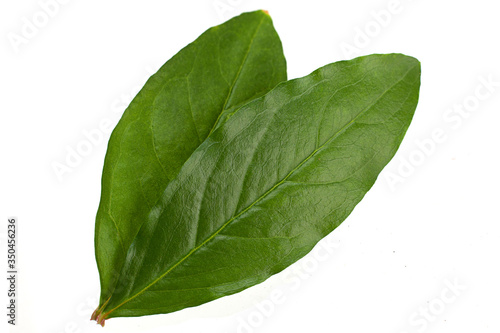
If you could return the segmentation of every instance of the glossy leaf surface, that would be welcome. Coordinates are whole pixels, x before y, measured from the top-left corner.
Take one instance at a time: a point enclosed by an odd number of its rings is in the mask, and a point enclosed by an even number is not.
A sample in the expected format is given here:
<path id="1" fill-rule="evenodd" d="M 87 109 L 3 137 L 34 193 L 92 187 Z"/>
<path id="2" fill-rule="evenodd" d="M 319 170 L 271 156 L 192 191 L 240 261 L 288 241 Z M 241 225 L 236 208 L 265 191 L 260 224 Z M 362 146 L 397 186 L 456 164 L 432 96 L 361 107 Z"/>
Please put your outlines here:
<path id="1" fill-rule="evenodd" d="M 396 152 L 412 119 L 418 100 L 420 81 L 420 63 L 413 58 L 397 54 L 367 56 L 328 65 L 303 78 L 281 83 L 269 93 L 245 105 L 209 136 L 195 151 L 165 191 L 132 243 L 119 278 L 119 287 L 102 310 L 102 318 L 146 315 L 171 312 L 197 305 L 237 292 L 266 280 L 307 254 L 319 240 L 336 228 L 350 213 L 374 183 L 378 175 Z"/>
<path id="2" fill-rule="evenodd" d="M 261 96 L 286 78 L 286 66 L 281 44 L 268 13 L 257 11 L 238 16 L 221 25 L 211 28 L 169 60 L 158 72 L 151 77 L 127 109 L 112 134 L 105 159 L 102 181 L 102 195 L 96 219 L 95 246 L 101 284 L 101 305 L 106 301 L 113 290 L 130 244 L 170 181 L 176 176 L 183 164 L 220 121 L 223 112 L 234 109 L 249 100 Z"/>

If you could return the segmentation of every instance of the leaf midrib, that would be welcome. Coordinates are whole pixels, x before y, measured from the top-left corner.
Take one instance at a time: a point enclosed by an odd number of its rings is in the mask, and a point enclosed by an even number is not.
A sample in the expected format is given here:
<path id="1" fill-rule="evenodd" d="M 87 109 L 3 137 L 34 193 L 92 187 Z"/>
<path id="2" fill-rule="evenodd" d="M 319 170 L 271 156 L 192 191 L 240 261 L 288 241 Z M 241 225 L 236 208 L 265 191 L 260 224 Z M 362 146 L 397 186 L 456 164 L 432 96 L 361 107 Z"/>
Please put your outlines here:
<path id="1" fill-rule="evenodd" d="M 105 317 L 118 308 L 137 297 L 166 276 L 169 273 L 188 258 L 195 252 L 217 236 L 224 228 L 236 219 L 249 210 L 287 180 L 290 176 L 304 164 L 321 150 L 329 143 L 343 133 L 354 124 L 355 121 L 367 111 L 371 109 L 382 97 L 399 83 L 405 79 L 410 72 L 419 65 L 414 65 L 403 74 L 401 78 L 394 83 L 384 91 L 375 100 L 371 102 L 369 106 L 356 115 L 352 120 L 333 135 L 320 146 L 317 148 L 293 169 L 280 181 L 253 202 L 239 213 L 227 221 L 208 238 L 202 243 L 191 251 L 151 283 L 147 286 L 112 309 L 105 313 Z"/>
<path id="2" fill-rule="evenodd" d="M 266 17 L 262 17 L 251 39 L 251 41 L 249 47 L 248 47 L 243 60 L 233 81 L 231 85 L 225 101 L 221 110 L 216 120 L 207 137 L 214 131 L 222 115 L 226 109 L 227 104 L 232 96 L 232 94 L 240 75 L 250 53 L 250 51 L 256 38 L 257 34 L 260 29 L 265 18 Z"/>

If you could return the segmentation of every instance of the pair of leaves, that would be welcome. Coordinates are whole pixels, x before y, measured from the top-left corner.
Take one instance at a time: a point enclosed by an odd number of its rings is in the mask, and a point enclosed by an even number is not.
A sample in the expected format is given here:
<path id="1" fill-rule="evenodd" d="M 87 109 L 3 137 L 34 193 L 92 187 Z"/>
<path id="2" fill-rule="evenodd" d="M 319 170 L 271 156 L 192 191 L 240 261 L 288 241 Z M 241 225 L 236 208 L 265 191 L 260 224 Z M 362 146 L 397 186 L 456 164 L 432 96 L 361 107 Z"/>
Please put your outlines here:
<path id="1" fill-rule="evenodd" d="M 259 11 L 244 14 L 206 32 L 171 59 L 147 83 L 128 108 L 111 136 L 103 173 L 102 196 L 96 223 L 96 254 L 101 280 L 101 301 L 92 318 L 103 324 L 106 318 L 167 313 L 194 306 L 237 292 L 261 282 L 304 256 L 318 241 L 337 227 L 350 213 L 374 183 L 379 173 L 395 154 L 410 123 L 417 104 L 420 80 L 420 63 L 413 58 L 397 54 L 368 56 L 328 65 L 303 78 L 286 81 L 285 63 L 280 42 L 268 14 Z"/>

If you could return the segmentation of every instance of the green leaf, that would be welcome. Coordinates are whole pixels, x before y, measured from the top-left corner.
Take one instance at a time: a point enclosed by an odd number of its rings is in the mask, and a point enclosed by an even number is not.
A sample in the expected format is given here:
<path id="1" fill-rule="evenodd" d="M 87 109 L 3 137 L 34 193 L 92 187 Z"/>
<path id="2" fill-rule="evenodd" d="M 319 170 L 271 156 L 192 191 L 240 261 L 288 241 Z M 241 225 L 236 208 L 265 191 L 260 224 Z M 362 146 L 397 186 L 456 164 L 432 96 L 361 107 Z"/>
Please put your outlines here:
<path id="1" fill-rule="evenodd" d="M 127 109 L 113 132 L 109 142 L 103 171 L 101 199 L 96 219 L 95 239 L 96 257 L 100 274 L 101 290 L 101 306 L 113 291 L 130 244 L 170 181 L 175 177 L 186 160 L 222 119 L 222 115 L 228 110 L 232 110 L 252 99 L 261 96 L 286 78 L 286 65 L 280 40 L 267 13 L 262 10 L 238 16 L 221 25 L 211 28 L 169 60 L 158 72 L 151 77 Z"/>
<path id="2" fill-rule="evenodd" d="M 378 175 L 396 152 L 412 119 L 418 100 L 420 81 L 420 64 L 415 58 L 397 54 L 367 56 L 328 65 L 303 78 L 282 83 L 266 95 L 247 104 L 235 113 L 199 146 L 168 187 L 133 241 L 119 278 L 120 286 L 100 312 L 101 319 L 123 316 L 139 316 L 171 312 L 201 304 L 237 292 L 266 280 L 307 254 L 319 240 L 336 228 L 350 213 L 374 183 Z"/>

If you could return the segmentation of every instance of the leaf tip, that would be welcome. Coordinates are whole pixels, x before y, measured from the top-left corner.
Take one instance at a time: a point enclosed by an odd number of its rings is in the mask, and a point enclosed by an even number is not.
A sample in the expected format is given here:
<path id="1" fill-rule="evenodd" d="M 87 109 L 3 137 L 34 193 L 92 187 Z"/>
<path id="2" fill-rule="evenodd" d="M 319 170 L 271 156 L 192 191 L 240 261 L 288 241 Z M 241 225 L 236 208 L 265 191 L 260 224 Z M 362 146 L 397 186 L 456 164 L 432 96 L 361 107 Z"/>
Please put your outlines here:
<path id="1" fill-rule="evenodd" d="M 269 16 L 270 16 L 269 11 L 265 10 L 262 10 L 263 13 Z"/>

